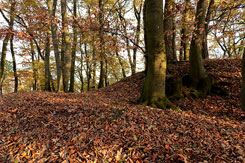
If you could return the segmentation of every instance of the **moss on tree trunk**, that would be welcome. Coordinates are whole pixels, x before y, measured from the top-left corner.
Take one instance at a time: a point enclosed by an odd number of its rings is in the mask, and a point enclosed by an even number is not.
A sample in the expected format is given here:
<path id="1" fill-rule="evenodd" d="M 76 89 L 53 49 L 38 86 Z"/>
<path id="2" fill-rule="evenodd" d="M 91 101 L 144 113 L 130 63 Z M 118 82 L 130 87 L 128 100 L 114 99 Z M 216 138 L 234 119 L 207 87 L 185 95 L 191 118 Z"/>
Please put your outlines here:
<path id="1" fill-rule="evenodd" d="M 146 11 L 144 21 L 145 19 L 145 31 L 147 46 L 147 72 L 141 96 L 138 102 L 155 107 L 164 108 L 168 108 L 172 106 L 171 101 L 170 103 L 165 94 L 165 89 L 166 67 L 166 55 L 164 52 L 164 38 L 158 36 L 163 36 L 163 1 L 155 0 L 146 0 Z"/>

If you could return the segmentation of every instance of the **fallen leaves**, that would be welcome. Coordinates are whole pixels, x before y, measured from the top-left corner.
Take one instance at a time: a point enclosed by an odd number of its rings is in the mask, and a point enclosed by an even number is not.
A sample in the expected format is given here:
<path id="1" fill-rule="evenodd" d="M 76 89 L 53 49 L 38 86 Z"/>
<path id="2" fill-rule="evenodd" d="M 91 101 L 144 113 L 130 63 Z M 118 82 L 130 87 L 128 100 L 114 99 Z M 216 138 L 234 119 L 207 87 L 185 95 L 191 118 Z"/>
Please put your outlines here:
<path id="1" fill-rule="evenodd" d="M 35 92 L 11 94 L 0 97 L 0 162 L 97 162 L 216 162 L 244 162 L 245 157 L 244 153 L 245 135 L 244 125 L 239 116 L 240 102 L 239 104 L 241 78 L 240 78 L 240 60 L 217 60 L 213 61 L 207 61 L 205 65 L 208 71 L 224 81 L 231 83 L 231 85 L 226 87 L 230 93 L 228 97 L 210 96 L 204 99 L 195 99 L 187 98 L 172 102 L 180 107 L 183 111 L 179 112 L 171 110 L 163 110 L 134 104 L 140 94 L 144 77 L 144 73 L 138 73 L 106 88 L 94 91 L 82 93 L 61 93 Z M 188 63 L 183 62 L 170 67 L 169 72 L 186 74 Z"/>

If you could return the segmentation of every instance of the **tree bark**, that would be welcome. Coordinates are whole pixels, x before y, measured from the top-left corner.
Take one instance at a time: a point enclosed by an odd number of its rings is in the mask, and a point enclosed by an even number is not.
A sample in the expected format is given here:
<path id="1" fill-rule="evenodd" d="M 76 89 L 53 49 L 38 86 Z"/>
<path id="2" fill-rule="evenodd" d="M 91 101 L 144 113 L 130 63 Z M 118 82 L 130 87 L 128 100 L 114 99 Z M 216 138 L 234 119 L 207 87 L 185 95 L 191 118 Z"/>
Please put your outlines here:
<path id="1" fill-rule="evenodd" d="M 34 83 L 33 84 L 33 91 L 37 90 L 37 81 L 38 83 L 37 76 L 37 70 L 36 66 L 37 68 L 35 61 L 35 51 L 33 43 L 33 42 L 32 38 L 30 41 L 31 51 L 32 64 L 33 76 Z"/>
<path id="2" fill-rule="evenodd" d="M 13 37 L 14 37 L 12 34 L 10 41 L 10 47 L 12 56 L 13 64 L 14 78 L 15 82 L 14 87 L 14 92 L 17 93 L 18 91 L 18 78 L 17 69 L 15 55 L 13 43 Z"/>
<path id="3" fill-rule="evenodd" d="M 51 82 L 50 75 L 50 64 L 49 60 L 50 54 L 50 39 L 49 32 L 47 32 L 46 44 L 45 51 L 45 58 L 44 62 L 45 66 L 45 91 L 51 91 L 51 87 L 50 82 Z"/>
<path id="4" fill-rule="evenodd" d="M 53 4 L 52 5 L 51 0 L 47 0 L 47 4 L 50 16 L 52 16 L 51 20 L 51 24 L 52 40 L 54 50 L 56 65 L 57 81 L 56 79 L 57 87 L 57 92 L 60 91 L 61 87 L 60 87 L 62 71 L 61 70 L 61 62 L 59 48 L 59 41 L 57 33 L 57 26 L 55 21 L 56 9 L 57 4 L 57 0 L 53 0 Z"/>
<path id="5" fill-rule="evenodd" d="M 138 45 L 139 44 L 139 40 L 141 29 L 141 15 L 142 11 L 143 1 L 141 1 L 141 3 L 139 7 L 139 11 L 137 8 L 135 2 L 135 0 L 134 1 L 134 5 L 133 3 L 135 17 L 137 21 L 137 25 L 136 30 L 135 39 L 136 41 L 134 42 Z M 136 73 L 136 66 L 137 62 L 136 64 L 137 54 L 137 48 L 138 47 L 134 46 L 133 51 L 133 59 L 132 74 Z"/>
<path id="6" fill-rule="evenodd" d="M 70 75 L 71 67 L 71 43 L 69 35 L 68 23 L 67 8 L 67 1 L 65 0 L 61 0 L 61 6 L 62 24 L 62 47 L 61 58 L 62 63 L 63 83 L 63 90 L 64 92 L 68 92 L 69 84 Z"/>
<path id="7" fill-rule="evenodd" d="M 103 48 L 104 44 L 103 31 L 104 26 L 103 23 L 104 23 L 103 16 L 104 9 L 103 8 L 102 0 L 99 0 L 99 21 L 100 27 L 99 31 L 100 43 L 100 77 L 99 81 L 98 88 L 103 88 L 105 85 L 105 66 L 104 62 L 105 58 L 104 53 L 104 46 Z"/>
<path id="8" fill-rule="evenodd" d="M 176 56 L 175 45 L 175 35 L 173 30 L 174 28 L 174 12 L 173 14 L 174 7 L 173 0 L 165 0 L 164 20 L 164 34 L 165 44 L 167 59 L 168 62 L 173 62 L 177 60 Z"/>
<path id="9" fill-rule="evenodd" d="M 73 0 L 73 18 L 74 16 L 73 25 L 73 38 L 72 53 L 71 65 L 70 80 L 70 85 L 69 92 L 74 92 L 74 86 L 75 78 L 74 80 L 75 70 L 75 61 L 76 55 L 77 39 L 77 28 L 76 24 L 77 12 L 77 0 Z"/>
<path id="10" fill-rule="evenodd" d="M 197 87 L 198 82 L 203 78 L 206 78 L 207 76 L 207 72 L 206 74 L 205 70 L 202 57 L 202 47 L 203 33 L 205 22 L 205 16 L 207 5 L 207 0 L 199 0 L 197 4 L 196 18 L 195 23 L 196 21 L 195 27 L 195 31 L 194 31 L 191 43 L 190 52 L 190 76 L 192 80 L 193 83 L 192 83 L 194 87 Z"/>
<path id="11" fill-rule="evenodd" d="M 185 8 L 183 12 L 182 24 L 181 35 L 181 43 L 180 58 L 181 62 L 183 60 L 187 61 L 189 59 L 188 48 L 189 44 L 189 40 L 188 33 L 189 33 L 188 26 L 188 16 L 190 13 L 189 14 L 190 6 L 190 0 L 185 0 Z"/>
<path id="12" fill-rule="evenodd" d="M 245 113 L 245 50 L 243 50 L 242 65 L 242 86 L 241 97 L 241 101 L 242 111 L 244 111 Z"/>
<path id="13" fill-rule="evenodd" d="M 209 57 L 208 47 L 208 43 L 207 39 L 209 31 L 209 25 L 211 17 L 211 14 L 213 9 L 212 9 L 214 4 L 214 0 L 210 0 L 210 2 L 208 8 L 208 9 L 205 20 L 204 33 L 202 45 L 203 49 L 202 47 L 202 58 L 204 59 L 208 59 Z"/>
<path id="14" fill-rule="evenodd" d="M 168 101 L 165 95 L 165 89 L 166 67 L 166 54 L 164 54 L 164 41 L 163 34 L 164 36 L 163 27 L 163 1 L 159 0 L 146 0 L 145 29 L 145 33 L 147 37 L 147 43 L 148 61 L 146 78 L 144 84 L 141 96 L 138 102 L 145 104 L 155 107 L 166 108 L 167 101 Z"/>

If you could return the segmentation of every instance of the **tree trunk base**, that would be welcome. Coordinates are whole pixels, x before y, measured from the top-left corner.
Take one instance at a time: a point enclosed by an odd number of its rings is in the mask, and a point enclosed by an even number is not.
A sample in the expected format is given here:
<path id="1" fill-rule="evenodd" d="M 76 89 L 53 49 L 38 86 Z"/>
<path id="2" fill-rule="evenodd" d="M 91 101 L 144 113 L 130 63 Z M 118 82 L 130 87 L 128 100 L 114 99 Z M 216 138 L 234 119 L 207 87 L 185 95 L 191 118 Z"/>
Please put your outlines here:
<path id="1" fill-rule="evenodd" d="M 203 78 L 197 83 L 194 84 L 194 83 L 189 76 L 190 75 L 187 75 L 183 77 L 175 77 L 173 76 L 167 77 L 166 86 L 166 93 L 167 97 L 171 100 L 178 99 L 186 97 L 199 98 L 204 98 L 208 95 L 213 94 L 221 96 L 227 96 L 228 94 L 228 92 L 223 88 L 219 86 L 223 86 L 223 82 L 220 81 L 216 79 L 211 75 L 206 76 L 208 77 Z"/>
<path id="2" fill-rule="evenodd" d="M 171 108 L 173 109 L 177 107 L 175 106 L 169 101 L 167 97 L 160 97 L 156 98 L 146 99 L 143 97 L 141 97 L 138 102 L 138 103 L 146 105 L 153 107 L 164 109 L 168 109 Z"/>

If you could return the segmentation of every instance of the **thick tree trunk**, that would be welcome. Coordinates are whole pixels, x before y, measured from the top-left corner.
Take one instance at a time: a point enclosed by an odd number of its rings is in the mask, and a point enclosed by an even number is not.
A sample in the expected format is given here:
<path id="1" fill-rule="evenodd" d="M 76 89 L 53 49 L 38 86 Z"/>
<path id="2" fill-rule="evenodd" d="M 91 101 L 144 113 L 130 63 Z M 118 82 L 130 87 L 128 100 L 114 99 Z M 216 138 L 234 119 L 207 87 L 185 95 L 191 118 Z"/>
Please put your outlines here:
<path id="1" fill-rule="evenodd" d="M 205 22 L 205 16 L 207 5 L 208 4 L 207 0 L 199 0 L 197 4 L 196 19 L 195 29 L 196 29 L 193 34 L 193 37 L 191 42 L 190 53 L 190 76 L 192 80 L 193 83 L 192 83 L 194 87 L 197 87 L 198 82 L 202 79 L 207 77 L 207 72 L 206 74 L 205 70 L 202 57 L 202 47 L 203 33 Z"/>
<path id="2" fill-rule="evenodd" d="M 74 86 L 75 78 L 74 80 L 75 70 L 75 61 L 76 55 L 77 39 L 77 29 L 76 25 L 77 9 L 77 0 L 73 0 L 73 13 L 74 17 L 73 24 L 73 38 L 72 53 L 71 65 L 70 80 L 70 85 L 69 92 L 74 92 Z"/>
<path id="3" fill-rule="evenodd" d="M 142 93 L 139 102 L 156 107 L 164 108 L 168 107 L 168 101 L 165 95 L 165 89 L 166 67 L 166 54 L 164 54 L 164 38 L 160 36 L 164 36 L 163 29 L 163 1 L 159 0 L 146 0 L 146 8 L 145 29 L 145 33 L 147 37 L 147 41 L 148 61 L 146 78 L 145 80 Z"/>
<path id="4" fill-rule="evenodd" d="M 63 90 L 64 92 L 68 92 L 69 83 L 71 67 L 71 43 L 69 35 L 68 23 L 67 8 L 67 1 L 65 0 L 61 0 L 61 6 L 62 24 L 62 54 L 61 52 L 62 61 L 63 85 Z"/>

